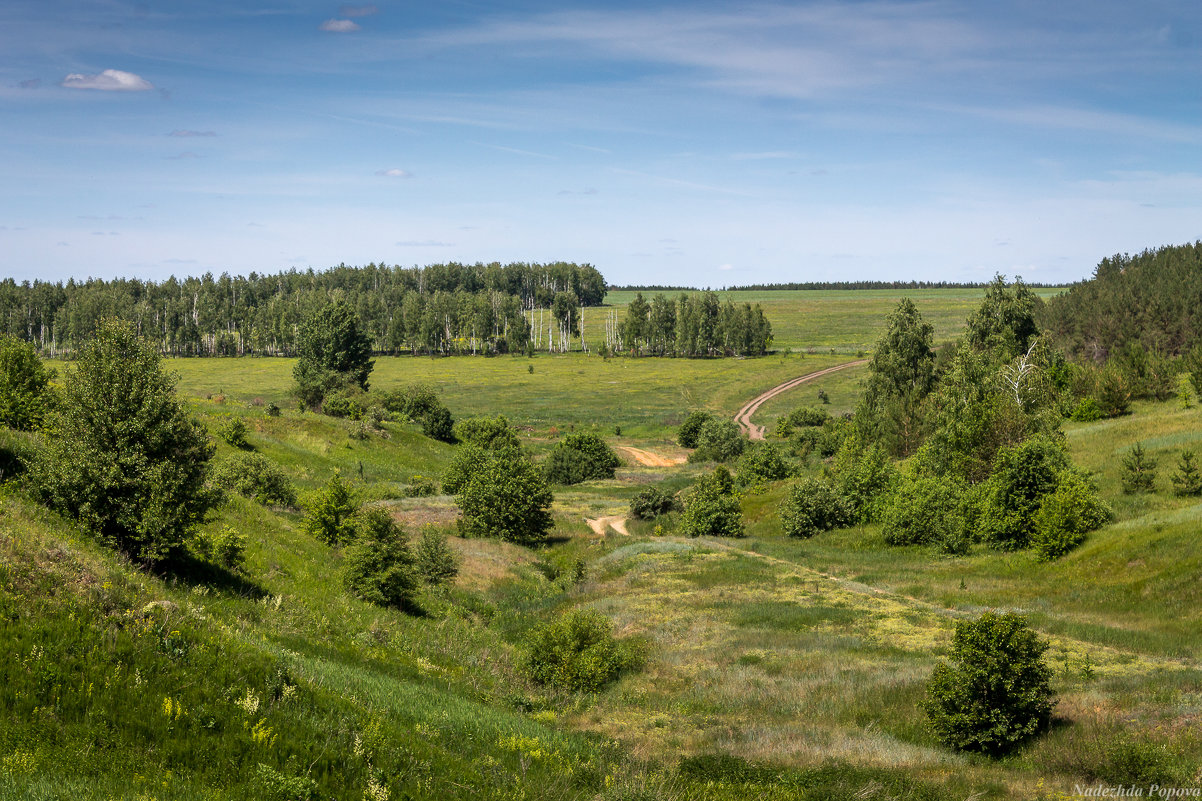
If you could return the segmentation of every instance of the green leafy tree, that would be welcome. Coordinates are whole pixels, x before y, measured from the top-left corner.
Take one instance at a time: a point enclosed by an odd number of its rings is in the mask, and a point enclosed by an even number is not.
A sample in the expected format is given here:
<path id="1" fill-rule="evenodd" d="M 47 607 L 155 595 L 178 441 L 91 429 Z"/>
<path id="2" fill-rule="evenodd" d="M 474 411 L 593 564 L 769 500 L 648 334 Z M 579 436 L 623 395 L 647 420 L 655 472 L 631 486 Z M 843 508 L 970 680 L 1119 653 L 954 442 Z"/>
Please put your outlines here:
<path id="1" fill-rule="evenodd" d="M 349 484 L 343 480 L 340 474 L 335 474 L 316 498 L 310 510 L 306 523 L 306 530 L 313 536 L 329 545 L 342 545 L 353 540 L 356 533 L 355 518 L 359 505 Z"/>
<path id="2" fill-rule="evenodd" d="M 907 455 L 916 449 L 925 434 L 921 404 L 935 384 L 935 354 L 932 348 L 933 326 L 924 320 L 911 299 L 903 298 L 887 319 L 886 329 L 877 343 L 869 367 L 869 375 L 855 415 L 856 426 L 865 441 L 882 442 L 893 455 Z"/>
<path id="3" fill-rule="evenodd" d="M 739 460 L 736 475 L 737 482 L 740 486 L 749 487 L 782 480 L 789 477 L 793 471 L 792 465 L 786 459 L 780 447 L 772 443 L 753 443 L 742 455 Z"/>
<path id="4" fill-rule="evenodd" d="M 0 337 L 0 425 L 19 430 L 34 430 L 40 427 L 49 407 L 49 382 L 54 374 L 45 368 L 32 343 L 27 343 L 3 333 Z"/>
<path id="5" fill-rule="evenodd" d="M 854 435 L 845 439 L 835 457 L 832 471 L 835 487 L 855 522 L 866 523 L 875 521 L 890 489 L 897 477 L 897 470 L 881 446 L 875 443 L 868 448 Z"/>
<path id="6" fill-rule="evenodd" d="M 711 418 L 701 426 L 696 439 L 696 448 L 689 456 L 690 461 L 705 461 L 726 462 L 739 456 L 743 451 L 747 443 L 736 424 L 730 420 Z"/>
<path id="7" fill-rule="evenodd" d="M 1194 452 L 1186 449 L 1180 455 L 1176 473 L 1171 478 L 1175 494 L 1179 496 L 1197 496 L 1202 495 L 1202 475 L 1199 470 Z"/>
<path id="8" fill-rule="evenodd" d="M 929 681 L 923 707 L 939 739 L 953 749 L 1000 756 L 1049 727 L 1054 698 L 1050 685 L 1052 671 L 1042 659 L 1049 645 L 1032 631 L 1021 616 L 1011 613 L 1001 615 L 989 612 L 978 619 L 958 622 L 953 639 L 950 664 L 943 661 L 936 667 Z"/>
<path id="9" fill-rule="evenodd" d="M 1136 443 L 1121 460 L 1121 481 L 1123 493 L 1129 494 L 1153 492 L 1156 475 L 1157 461 L 1148 455 L 1144 450 L 1141 444 Z"/>
<path id="10" fill-rule="evenodd" d="M 1012 448 L 1005 448 L 998 452 L 994 469 L 986 483 L 978 526 L 978 532 L 982 539 L 1003 550 L 1014 550 L 1027 547 L 1030 543 L 1030 536 L 1035 526 L 1035 517 L 1045 497 L 1054 492 L 1060 484 L 1062 475 L 1069 469 L 1070 463 L 1062 445 L 1048 437 L 1036 436 Z"/>
<path id="11" fill-rule="evenodd" d="M 520 448 L 519 441 L 507 418 L 499 415 L 495 417 L 480 416 L 462 419 L 454 424 L 454 435 L 461 442 L 472 444 L 485 449 L 496 450 L 505 447 Z"/>
<path id="12" fill-rule="evenodd" d="M 362 329 L 353 308 L 343 300 L 323 306 L 303 321 L 298 334 L 297 351 L 298 361 L 294 369 L 295 393 L 304 405 L 313 408 L 319 408 L 327 394 L 350 387 L 367 390 L 369 376 L 374 364 L 371 358 L 371 341 Z"/>
<path id="13" fill-rule="evenodd" d="M 658 487 L 652 486 L 641 491 L 631 498 L 630 508 L 632 516 L 641 520 L 652 520 L 660 516 L 674 511 L 678 507 L 676 496 Z"/>
<path id="14" fill-rule="evenodd" d="M 1036 318 L 1041 302 L 1037 296 L 1027 288 L 1019 277 L 1008 287 L 1004 276 L 998 274 L 987 287 L 980 307 L 968 318 L 966 336 L 968 344 L 978 350 L 997 352 L 1004 359 L 1009 359 L 1027 351 L 1031 343 L 1040 333 Z"/>
<path id="15" fill-rule="evenodd" d="M 537 683 L 579 692 L 596 692 L 617 678 L 624 671 L 637 666 L 640 660 L 637 650 L 615 638 L 610 621 L 595 610 L 571 610 L 554 621 L 537 626 L 526 636 L 524 666 L 531 679 Z"/>
<path id="16" fill-rule="evenodd" d="M 1061 474 L 1057 487 L 1053 492 L 1043 498 L 1034 517 L 1034 529 L 1031 535 L 1031 545 L 1042 559 L 1049 561 L 1056 559 L 1084 542 L 1087 533 L 1101 527 L 1112 518 L 1112 510 L 1098 498 L 1096 487 L 1084 476 L 1073 469 Z"/>
<path id="17" fill-rule="evenodd" d="M 788 536 L 806 538 L 811 537 L 821 532 L 848 525 L 853 522 L 854 517 L 844 500 L 829 483 L 807 476 L 794 484 L 781 512 L 782 528 Z"/>
<path id="18" fill-rule="evenodd" d="M 460 560 L 454 549 L 449 544 L 447 536 L 442 532 L 433 528 L 428 528 L 417 541 L 414 550 L 415 565 L 418 574 L 428 585 L 441 586 L 454 580 L 459 572 Z"/>
<path id="19" fill-rule="evenodd" d="M 590 433 L 573 433 L 567 435 L 557 443 L 551 451 L 544 466 L 549 480 L 562 485 L 572 485 L 588 480 L 613 478 L 620 461 L 601 436 Z"/>
<path id="20" fill-rule="evenodd" d="M 932 544 L 944 553 L 962 554 L 967 552 L 970 544 L 969 520 L 966 511 L 966 487 L 957 479 L 945 477 L 937 478 L 918 476 L 898 481 L 887 498 L 881 513 L 882 534 L 886 543 L 894 545 Z"/>
<path id="21" fill-rule="evenodd" d="M 550 509 L 553 498 L 544 473 L 519 451 L 508 449 L 489 451 L 478 449 L 479 458 L 462 484 L 458 486 L 456 500 L 462 514 L 458 525 L 465 536 L 494 537 L 511 542 L 534 543 L 543 541 L 553 525 Z M 449 480 L 444 477 L 444 489 Z"/>
<path id="22" fill-rule="evenodd" d="M 291 481 L 280 466 L 264 455 L 254 452 L 237 454 L 217 464 L 213 472 L 213 484 L 227 490 L 235 491 L 262 504 L 295 507 L 297 503 L 296 491 Z"/>
<path id="23" fill-rule="evenodd" d="M 738 499 L 733 493 L 733 478 L 725 468 L 719 466 L 712 474 L 702 477 L 683 497 L 683 511 L 680 518 L 679 530 L 682 534 L 692 537 L 705 536 L 742 537 L 745 533 L 742 520 L 742 514 Z"/>
<path id="24" fill-rule="evenodd" d="M 159 354 L 126 323 L 108 319 L 99 325 L 91 342 L 81 351 L 77 366 L 64 383 L 60 407 L 47 420 L 45 441 L 30 472 L 36 492 L 46 503 L 76 519 L 85 531 L 142 561 L 157 561 L 180 547 L 220 498 L 205 486 L 214 447 L 201 423 L 188 415 L 175 393 L 175 378 L 163 371 Z"/>
<path id="25" fill-rule="evenodd" d="M 690 448 L 696 448 L 701 428 L 708 422 L 714 418 L 711 413 L 700 410 L 694 410 L 689 413 L 678 429 L 677 442 L 681 447 Z"/>
<path id="26" fill-rule="evenodd" d="M 371 507 L 360 513 L 355 521 L 356 535 L 353 542 L 344 550 L 343 583 L 349 592 L 370 603 L 400 608 L 413 608 L 418 590 L 418 581 L 414 557 L 408 546 L 406 536 L 387 511 L 379 507 Z"/>

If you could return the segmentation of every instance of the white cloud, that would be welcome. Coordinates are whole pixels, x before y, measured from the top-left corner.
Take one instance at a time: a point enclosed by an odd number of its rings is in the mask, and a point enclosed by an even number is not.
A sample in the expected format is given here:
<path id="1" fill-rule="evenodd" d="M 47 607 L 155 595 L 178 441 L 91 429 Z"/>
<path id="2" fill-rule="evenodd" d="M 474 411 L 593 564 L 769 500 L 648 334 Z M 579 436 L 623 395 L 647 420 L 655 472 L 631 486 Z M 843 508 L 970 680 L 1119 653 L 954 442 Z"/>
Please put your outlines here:
<path id="1" fill-rule="evenodd" d="M 384 177 L 405 179 L 413 177 L 412 173 L 402 169 L 396 168 L 389 169 L 376 171 L 376 175 Z"/>
<path id="2" fill-rule="evenodd" d="M 340 33 L 346 33 L 360 30 L 360 26 L 356 23 L 350 20 L 344 19 L 329 19 L 322 23 L 319 27 L 321 31 Z"/>
<path id="3" fill-rule="evenodd" d="M 67 75 L 61 83 L 64 88 L 110 91 L 146 91 L 155 87 L 139 75 L 119 70 L 108 69 L 97 75 L 88 75 L 75 73 Z"/>

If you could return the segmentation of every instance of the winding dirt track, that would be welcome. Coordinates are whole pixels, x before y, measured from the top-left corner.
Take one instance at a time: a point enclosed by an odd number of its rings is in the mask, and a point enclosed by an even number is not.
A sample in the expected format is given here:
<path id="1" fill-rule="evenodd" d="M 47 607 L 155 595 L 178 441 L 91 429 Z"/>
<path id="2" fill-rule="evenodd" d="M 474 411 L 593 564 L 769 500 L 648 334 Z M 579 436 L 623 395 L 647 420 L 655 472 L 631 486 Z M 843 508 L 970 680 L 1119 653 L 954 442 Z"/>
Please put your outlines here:
<path id="1" fill-rule="evenodd" d="M 751 423 L 751 417 L 763 403 L 776 396 L 803 384 L 818 378 L 840 370 L 865 364 L 869 361 L 864 359 L 834 366 L 798 377 L 785 382 L 761 394 L 743 406 L 736 414 L 735 421 L 751 440 L 764 440 L 764 427 Z"/>
<path id="2" fill-rule="evenodd" d="M 672 467 L 683 463 L 687 460 L 683 456 L 668 457 L 630 446 L 615 446 L 620 450 L 626 453 L 640 465 L 652 467 Z"/>

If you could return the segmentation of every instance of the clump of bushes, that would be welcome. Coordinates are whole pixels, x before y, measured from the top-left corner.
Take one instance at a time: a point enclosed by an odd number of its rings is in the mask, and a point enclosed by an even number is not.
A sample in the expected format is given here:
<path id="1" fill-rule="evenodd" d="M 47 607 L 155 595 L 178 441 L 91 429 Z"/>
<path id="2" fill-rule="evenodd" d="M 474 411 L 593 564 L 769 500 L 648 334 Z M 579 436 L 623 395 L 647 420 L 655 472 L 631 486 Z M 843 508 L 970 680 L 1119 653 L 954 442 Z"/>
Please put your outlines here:
<path id="1" fill-rule="evenodd" d="M 696 438 L 696 448 L 689 456 L 689 461 L 706 461 L 725 462 L 740 456 L 748 442 L 742 436 L 737 425 L 733 421 L 711 418 L 701 426 Z"/>
<path id="2" fill-rule="evenodd" d="M 446 442 L 456 442 L 453 415 L 442 403 L 433 387 L 425 384 L 415 384 L 404 388 L 398 388 L 384 394 L 381 399 L 382 406 L 389 412 L 401 419 L 407 419 L 421 424 L 423 432 L 427 437 Z"/>
<path id="3" fill-rule="evenodd" d="M 198 531 L 193 539 L 194 548 L 204 559 L 212 561 L 232 571 L 241 572 L 245 564 L 246 536 L 226 524 L 220 531 L 213 533 Z"/>
<path id="4" fill-rule="evenodd" d="M 463 419 L 454 424 L 454 435 L 461 442 L 472 444 L 484 449 L 497 450 L 504 447 L 516 448 L 520 446 L 517 436 L 504 416 L 500 415 L 494 417 L 481 416 Z"/>
<path id="5" fill-rule="evenodd" d="M 630 505 L 631 515 L 641 520 L 651 520 L 676 510 L 678 505 L 676 497 L 671 493 L 657 487 L 652 486 L 641 491 L 632 498 Z"/>
<path id="6" fill-rule="evenodd" d="M 549 481 L 564 485 L 577 484 L 587 480 L 613 478 L 620 461 L 601 436 L 590 433 L 573 433 L 567 435 L 557 443 L 543 465 Z"/>
<path id="7" fill-rule="evenodd" d="M 856 435 L 846 437 L 835 455 L 832 471 L 835 487 L 854 522 L 868 523 L 877 519 L 890 489 L 897 479 L 897 470 L 883 448 L 878 443 L 866 448 Z"/>
<path id="8" fill-rule="evenodd" d="M 882 531 L 886 544 L 898 545 L 933 544 L 944 553 L 961 554 L 967 552 L 971 540 L 969 519 L 966 513 L 966 488 L 958 481 L 946 478 L 916 477 L 898 483 L 886 501 L 881 515 Z"/>
<path id="9" fill-rule="evenodd" d="M 308 533 L 329 545 L 341 545 L 352 541 L 355 536 L 355 515 L 359 509 L 359 505 L 350 486 L 339 474 L 335 474 L 327 485 L 317 496 L 310 510 L 306 525 Z"/>
<path id="10" fill-rule="evenodd" d="M 1034 529 L 1031 534 L 1031 545 L 1042 559 L 1051 561 L 1058 558 L 1082 543 L 1089 532 L 1099 528 L 1111 519 L 1112 513 L 1109 507 L 1098 498 L 1096 489 L 1087 478 L 1074 470 L 1069 470 L 1060 476 L 1056 489 L 1043 498 L 1034 517 Z"/>
<path id="11" fill-rule="evenodd" d="M 689 537 L 707 536 L 741 537 L 745 534 L 739 502 L 735 495 L 733 478 L 724 467 L 719 466 L 712 474 L 703 477 L 683 496 L 683 511 L 680 518 L 679 531 Z"/>
<path id="12" fill-rule="evenodd" d="M 825 409 L 812 407 L 800 407 L 777 419 L 775 435 L 781 437 L 788 437 L 793 433 L 794 429 L 823 426 L 830 418 L 830 414 Z"/>
<path id="13" fill-rule="evenodd" d="M 771 443 L 757 443 L 746 449 L 739 460 L 736 475 L 737 482 L 740 486 L 751 487 L 788 478 L 792 473 L 792 465 L 785 458 L 779 446 Z"/>
<path id="14" fill-rule="evenodd" d="M 220 438 L 235 448 L 244 449 L 250 448 L 250 444 L 247 438 L 248 428 L 246 422 L 240 417 L 232 416 L 227 418 L 218 426 L 217 433 Z"/>
<path id="15" fill-rule="evenodd" d="M 237 492 L 262 504 L 295 507 L 297 503 L 296 491 L 291 481 L 279 465 L 260 453 L 240 453 L 219 463 L 213 473 L 213 484 L 224 489 Z"/>
<path id="16" fill-rule="evenodd" d="M 689 448 L 697 448 L 697 442 L 700 431 L 704 424 L 715 418 L 708 412 L 700 410 L 695 410 L 689 413 L 678 429 L 677 443 L 682 447 Z"/>
<path id="17" fill-rule="evenodd" d="M 385 509 L 372 506 L 359 514 L 353 523 L 354 539 L 344 550 L 343 582 L 348 591 L 365 601 L 379 605 L 401 608 L 412 608 L 416 600 L 418 581 L 414 557 L 408 546 L 404 533 Z"/>
<path id="18" fill-rule="evenodd" d="M 641 654 L 633 644 L 615 639 L 610 621 L 597 611 L 571 610 L 554 621 L 537 626 L 526 638 L 524 666 L 531 679 L 540 684 L 577 692 L 597 692 L 627 670 L 637 667 L 641 662 Z"/>
<path id="19" fill-rule="evenodd" d="M 951 748 L 1000 756 L 1049 727 L 1054 698 L 1050 685 L 1052 672 L 1042 658 L 1049 646 L 1016 614 L 985 613 L 979 619 L 958 622 L 953 639 L 950 664 L 943 661 L 936 667 L 928 683 L 923 708 L 939 739 Z"/>
<path id="20" fill-rule="evenodd" d="M 40 427 L 50 407 L 50 381 L 55 373 L 46 369 L 31 343 L 27 343 L 7 334 L 1 334 L 0 339 L 0 426 L 22 430 L 34 430 Z"/>
<path id="21" fill-rule="evenodd" d="M 808 538 L 820 532 L 849 525 L 854 521 L 852 512 L 838 492 L 827 482 L 807 476 L 794 484 L 781 512 L 783 530 L 788 536 Z"/>

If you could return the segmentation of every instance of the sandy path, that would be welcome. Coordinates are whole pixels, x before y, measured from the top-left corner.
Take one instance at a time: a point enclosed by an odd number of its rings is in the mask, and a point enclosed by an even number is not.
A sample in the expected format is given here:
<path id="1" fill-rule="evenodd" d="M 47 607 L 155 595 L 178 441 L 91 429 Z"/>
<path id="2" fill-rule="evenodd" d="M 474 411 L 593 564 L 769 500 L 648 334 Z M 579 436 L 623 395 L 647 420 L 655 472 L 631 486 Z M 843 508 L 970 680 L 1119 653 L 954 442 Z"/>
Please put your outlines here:
<path id="1" fill-rule="evenodd" d="M 684 456 L 674 457 L 663 456 L 646 450 L 629 446 L 616 446 L 619 450 L 623 451 L 640 465 L 652 467 L 670 467 L 682 464 L 687 460 Z"/>
<path id="2" fill-rule="evenodd" d="M 761 394 L 743 406 L 736 414 L 735 420 L 743 431 L 751 440 L 764 440 L 764 428 L 751 422 L 751 417 L 763 403 L 776 396 L 818 378 L 843 369 L 866 364 L 869 360 L 863 359 L 834 366 L 798 377 L 785 382 Z"/>
<path id="3" fill-rule="evenodd" d="M 599 536 L 605 536 L 608 528 L 611 528 L 619 534 L 626 536 L 631 536 L 625 526 L 626 520 L 626 515 L 615 515 L 593 519 L 586 518 L 586 521 L 595 534 Z"/>

